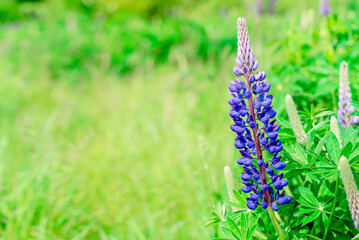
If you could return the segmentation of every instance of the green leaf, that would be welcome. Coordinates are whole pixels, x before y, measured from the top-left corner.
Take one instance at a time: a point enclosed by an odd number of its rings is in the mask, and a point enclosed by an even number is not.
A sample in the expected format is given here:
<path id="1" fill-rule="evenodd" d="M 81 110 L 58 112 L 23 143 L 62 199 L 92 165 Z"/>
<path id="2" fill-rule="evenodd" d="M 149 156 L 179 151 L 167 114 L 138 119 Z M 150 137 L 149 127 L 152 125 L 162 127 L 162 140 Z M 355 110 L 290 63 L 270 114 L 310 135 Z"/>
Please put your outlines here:
<path id="1" fill-rule="evenodd" d="M 347 131 L 345 131 L 349 133 L 349 135 L 341 138 L 343 138 L 343 147 L 350 142 L 354 145 L 357 138 L 356 137 L 356 131 L 350 132 L 350 133 Z"/>
<path id="2" fill-rule="evenodd" d="M 359 161 L 359 147 L 357 147 L 351 154 L 348 161 L 351 163 L 349 164 L 353 164 Z"/>
<path id="3" fill-rule="evenodd" d="M 257 215 L 253 218 L 255 219 L 252 219 L 250 224 L 249 226 L 248 235 L 247 235 L 250 240 L 251 238 L 252 237 L 257 226 L 258 220 L 260 215 Z"/>
<path id="4" fill-rule="evenodd" d="M 324 146 L 327 136 L 327 135 L 323 137 L 319 142 L 314 151 L 315 153 L 320 154 L 321 151 L 322 153 L 323 147 Z"/>
<path id="5" fill-rule="evenodd" d="M 212 217 L 209 221 L 204 224 L 204 227 L 206 227 L 217 224 L 217 223 L 221 222 L 221 219 L 217 217 Z"/>
<path id="6" fill-rule="evenodd" d="M 241 210 L 247 210 L 247 208 L 241 208 L 243 207 L 240 203 L 232 201 L 227 200 L 223 201 L 227 204 L 232 207 L 239 208 Z"/>
<path id="7" fill-rule="evenodd" d="M 337 138 L 333 132 L 329 132 L 328 135 L 327 139 L 326 144 L 327 151 L 331 159 L 336 163 L 338 163 L 340 155 L 340 147 L 339 142 Z"/>
<path id="8" fill-rule="evenodd" d="M 359 109 L 359 101 L 351 101 L 352 106 L 357 109 Z"/>
<path id="9" fill-rule="evenodd" d="M 245 196 L 244 196 L 236 190 L 233 189 L 233 193 L 238 202 L 238 204 L 241 206 L 237 208 L 239 208 L 245 210 L 249 209 L 248 208 L 246 205 L 246 200 Z"/>
<path id="10" fill-rule="evenodd" d="M 327 215 L 325 215 L 327 214 L 323 212 L 322 215 L 322 220 L 324 224 L 324 226 L 327 226 L 329 224 L 329 220 Z"/>
<path id="11" fill-rule="evenodd" d="M 345 156 L 348 160 L 352 152 L 353 148 L 353 144 L 351 142 L 347 142 L 343 147 L 341 150 L 340 157 L 343 156 Z"/>
<path id="12" fill-rule="evenodd" d="M 229 227 L 234 234 L 236 236 L 241 239 L 243 239 L 243 236 L 239 230 L 239 228 L 235 222 L 229 217 L 227 217 L 227 222 Z"/>
<path id="13" fill-rule="evenodd" d="M 306 214 L 309 213 L 317 211 L 316 209 L 310 208 L 301 208 L 300 210 L 295 213 L 294 214 L 295 217 L 298 217 Z"/>
<path id="14" fill-rule="evenodd" d="M 300 204 L 306 207 L 316 210 L 318 207 L 319 206 L 315 206 L 309 203 L 302 198 L 297 198 L 299 199 L 296 199 Z"/>
<path id="15" fill-rule="evenodd" d="M 309 216 L 305 217 L 302 222 L 302 225 L 305 225 L 309 223 L 310 222 L 314 221 L 321 213 L 321 211 L 317 211 L 315 212 Z"/>
<path id="16" fill-rule="evenodd" d="M 325 174 L 329 173 L 334 172 L 332 171 L 336 172 L 336 168 L 332 167 L 334 168 L 321 168 L 317 170 L 307 172 L 308 175 L 316 174 L 320 174 L 320 175 L 324 173 L 327 173 Z"/>
<path id="17" fill-rule="evenodd" d="M 244 236 L 244 238 L 247 234 L 248 228 L 248 215 L 243 214 L 244 216 L 240 218 L 240 223 L 242 236 Z"/>
<path id="18" fill-rule="evenodd" d="M 328 173 L 321 176 L 321 180 L 322 179 L 328 178 L 336 174 L 339 170 L 337 169 L 338 170 L 328 172 Z"/>
<path id="19" fill-rule="evenodd" d="M 224 234 L 230 237 L 238 240 L 243 240 L 239 238 L 232 232 L 232 230 L 227 227 L 223 226 L 221 226 L 221 230 L 222 230 Z"/>
<path id="20" fill-rule="evenodd" d="M 312 151 L 313 150 L 308 149 L 307 152 L 307 153 L 311 155 L 317 159 L 318 159 L 323 162 L 334 167 L 336 167 L 336 165 L 332 163 L 323 157 Z"/>
<path id="21" fill-rule="evenodd" d="M 315 117 L 318 118 L 320 117 L 333 115 L 333 111 L 323 111 L 323 112 L 316 114 Z"/>
<path id="22" fill-rule="evenodd" d="M 329 190 L 333 188 L 329 188 L 332 186 L 330 184 L 328 188 L 326 181 L 324 181 L 323 184 L 321 184 L 318 194 L 319 199 L 317 199 L 321 202 L 323 202 L 324 198 L 326 203 L 327 202 L 331 200 L 333 198 L 334 194 L 334 193 Z"/>
<path id="23" fill-rule="evenodd" d="M 300 193 L 303 198 L 309 203 L 319 208 L 319 203 L 315 196 L 314 195 L 309 189 L 304 187 L 300 187 L 299 190 Z"/>
<path id="24" fill-rule="evenodd" d="M 302 165 L 308 164 L 308 162 L 306 156 L 305 151 L 302 146 L 300 146 L 297 142 L 295 146 L 295 147 L 298 158 L 298 160 L 302 163 L 304 164 Z"/>

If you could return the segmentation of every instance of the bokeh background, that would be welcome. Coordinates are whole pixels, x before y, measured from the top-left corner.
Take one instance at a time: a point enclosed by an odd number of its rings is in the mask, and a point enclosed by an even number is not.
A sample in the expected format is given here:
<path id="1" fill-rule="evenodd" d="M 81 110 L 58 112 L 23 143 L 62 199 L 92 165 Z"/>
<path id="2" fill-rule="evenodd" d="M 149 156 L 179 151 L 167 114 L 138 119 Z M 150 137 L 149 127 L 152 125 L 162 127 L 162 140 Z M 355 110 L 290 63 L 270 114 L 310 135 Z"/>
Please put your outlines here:
<path id="1" fill-rule="evenodd" d="M 359 81 L 359 2 L 355 0 L 330 0 L 330 15 L 320 15 L 318 0 L 278 0 L 270 7 L 271 1 L 264 0 L 262 8 L 258 9 L 258 2 L 247 0 L 206 1 L 174 0 L 163 1 L 159 0 L 0 0 L 0 239 L 140 239 L 209 239 L 217 234 L 215 228 L 203 226 L 211 216 L 212 206 L 227 199 L 222 167 L 229 164 L 237 172 L 233 142 L 234 137 L 229 128 L 230 123 L 227 86 L 233 78 L 232 71 L 236 54 L 236 20 L 240 15 L 246 18 L 255 55 L 272 85 L 271 93 L 275 95 L 274 102 L 281 118 L 286 119 L 283 102 L 286 93 L 293 95 L 299 109 L 320 105 L 331 111 L 337 111 L 338 74 L 340 62 L 346 60 L 349 64 L 353 96 L 357 100 Z"/>

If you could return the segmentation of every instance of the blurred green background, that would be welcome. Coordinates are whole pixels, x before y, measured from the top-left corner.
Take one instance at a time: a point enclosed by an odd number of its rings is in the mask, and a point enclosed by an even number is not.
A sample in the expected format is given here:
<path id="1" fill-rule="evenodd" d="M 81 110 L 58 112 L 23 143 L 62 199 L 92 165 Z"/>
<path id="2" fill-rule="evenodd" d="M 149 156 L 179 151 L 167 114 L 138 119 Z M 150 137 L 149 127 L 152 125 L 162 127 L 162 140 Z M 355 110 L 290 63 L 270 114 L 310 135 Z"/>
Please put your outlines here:
<path id="1" fill-rule="evenodd" d="M 209 239 L 216 236 L 216 229 L 202 227 L 210 216 L 212 206 L 227 198 L 222 168 L 227 164 L 238 171 L 235 164 L 236 154 L 233 147 L 234 136 L 229 129 L 230 124 L 227 86 L 233 77 L 232 69 L 236 55 L 236 20 L 240 15 L 246 18 L 255 55 L 272 85 L 271 93 L 275 95 L 275 104 L 282 118 L 286 118 L 283 101 L 286 93 L 292 94 L 299 108 L 320 104 L 332 111 L 337 111 L 338 74 L 340 61 L 349 62 L 353 96 L 357 100 L 359 81 L 359 2 L 355 0 L 330 0 L 331 14 L 325 16 L 319 15 L 319 2 L 315 0 L 278 0 L 273 12 L 269 12 L 268 1 L 264 1 L 263 13 L 258 13 L 256 1 L 245 0 L 211 1 L 149 0 L 0 0 L 0 196 L 0 239 Z"/>

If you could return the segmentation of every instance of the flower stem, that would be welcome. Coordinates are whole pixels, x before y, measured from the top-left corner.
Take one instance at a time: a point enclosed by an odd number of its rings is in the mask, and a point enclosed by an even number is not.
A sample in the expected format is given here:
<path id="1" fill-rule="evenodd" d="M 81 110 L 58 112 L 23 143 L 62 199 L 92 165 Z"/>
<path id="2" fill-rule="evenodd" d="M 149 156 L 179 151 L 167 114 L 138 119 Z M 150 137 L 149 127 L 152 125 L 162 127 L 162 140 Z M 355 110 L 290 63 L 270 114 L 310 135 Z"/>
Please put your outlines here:
<path id="1" fill-rule="evenodd" d="M 281 240 L 285 240 L 285 237 L 275 217 L 275 215 L 273 209 L 270 207 L 268 207 L 268 212 L 272 223 L 278 235 L 278 238 Z"/>
<path id="2" fill-rule="evenodd" d="M 328 223 L 326 227 L 325 232 L 323 238 L 323 240 L 325 240 L 328 232 L 332 217 L 333 217 L 334 210 L 336 205 L 337 196 L 338 188 L 339 177 L 339 173 L 337 173 L 337 177 L 336 181 L 335 192 L 333 205 L 331 213 L 329 218 Z"/>
<path id="3" fill-rule="evenodd" d="M 279 212 L 274 212 L 276 219 L 280 222 L 278 223 L 283 224 L 284 223 L 282 219 L 278 213 Z"/>
<path id="4" fill-rule="evenodd" d="M 257 156 L 258 160 L 263 160 L 263 158 L 262 151 L 258 134 L 258 127 L 256 123 L 256 126 L 252 129 L 254 140 Z M 254 111 L 253 95 L 248 99 L 248 101 L 250 108 L 250 114 L 253 118 L 254 122 L 257 123 L 256 115 Z M 265 168 L 263 164 L 260 168 L 260 173 L 261 185 L 267 184 Z M 269 206 L 270 208 L 271 206 L 271 200 L 270 196 L 269 189 L 266 191 L 264 191 L 264 196 Z M 248 90 L 249 91 L 251 91 L 251 84 L 249 80 L 249 76 L 247 73 L 246 78 Z"/>

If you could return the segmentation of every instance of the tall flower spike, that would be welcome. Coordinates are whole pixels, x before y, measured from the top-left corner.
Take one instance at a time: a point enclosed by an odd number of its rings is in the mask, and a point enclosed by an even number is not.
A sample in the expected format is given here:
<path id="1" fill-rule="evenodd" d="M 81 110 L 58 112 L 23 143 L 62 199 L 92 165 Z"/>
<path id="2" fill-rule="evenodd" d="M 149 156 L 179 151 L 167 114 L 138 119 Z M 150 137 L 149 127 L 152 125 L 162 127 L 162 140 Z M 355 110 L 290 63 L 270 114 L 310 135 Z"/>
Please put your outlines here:
<path id="1" fill-rule="evenodd" d="M 339 161 L 339 166 L 347 198 L 352 216 L 353 221 L 356 228 L 359 228 L 359 194 L 349 163 L 346 157 L 342 156 Z"/>
<path id="2" fill-rule="evenodd" d="M 337 120 L 333 115 L 330 120 L 330 131 L 332 131 L 335 135 L 337 138 L 339 142 L 340 148 L 341 148 L 343 143 L 342 140 L 339 127 Z"/>
<path id="3" fill-rule="evenodd" d="M 238 47 L 236 65 L 233 69 L 234 76 L 245 78 L 241 80 L 237 78 L 230 83 L 229 88 L 232 98 L 228 101 L 232 108 L 229 113 L 234 123 L 230 127 L 237 135 L 234 144 L 243 156 L 236 162 L 244 167 L 244 172 L 240 175 L 244 185 L 242 191 L 251 195 L 247 198 L 247 207 L 254 210 L 259 204 L 265 209 L 277 211 L 279 206 L 291 202 L 292 196 L 285 196 L 283 189 L 288 183 L 288 180 L 283 179 L 283 175 L 275 172 L 284 168 L 287 164 L 281 161 L 279 154 L 283 147 L 280 140 L 277 139 L 279 127 L 273 119 L 276 115 L 272 105 L 273 95 L 268 95 L 271 85 L 265 80 L 266 73 L 257 71 L 259 65 L 254 56 L 250 42 L 246 22 L 244 18 L 239 18 L 237 23 L 238 25 Z M 263 153 L 264 149 L 271 155 L 270 159 L 263 159 Z"/>
<path id="4" fill-rule="evenodd" d="M 347 63 L 343 61 L 340 66 L 339 87 L 339 102 L 338 104 L 339 108 L 337 113 L 338 117 L 338 121 L 343 127 L 347 128 L 352 125 L 358 124 L 359 122 L 359 116 L 353 116 L 349 115 L 353 112 L 354 112 L 354 108 L 351 104 L 352 98 L 350 87 L 349 77 L 348 70 L 348 65 Z"/>
<path id="5" fill-rule="evenodd" d="M 285 100 L 286 107 L 289 120 L 298 143 L 299 143 L 304 146 L 307 144 L 307 135 L 304 130 L 297 111 L 295 104 L 291 95 L 287 94 Z"/>

